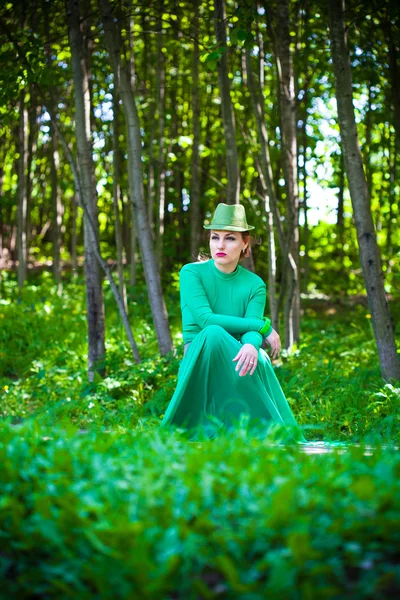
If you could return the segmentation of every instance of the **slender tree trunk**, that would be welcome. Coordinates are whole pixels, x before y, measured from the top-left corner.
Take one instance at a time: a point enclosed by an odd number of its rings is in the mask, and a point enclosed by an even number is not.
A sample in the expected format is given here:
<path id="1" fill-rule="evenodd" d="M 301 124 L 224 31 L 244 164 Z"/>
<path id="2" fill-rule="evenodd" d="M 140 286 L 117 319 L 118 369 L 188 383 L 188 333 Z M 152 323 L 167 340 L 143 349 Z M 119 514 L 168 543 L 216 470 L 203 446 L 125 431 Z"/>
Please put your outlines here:
<path id="1" fill-rule="evenodd" d="M 190 229 L 190 247 L 192 260 L 197 257 L 199 250 L 200 212 L 200 155 L 199 151 L 200 139 L 200 106 L 199 83 L 199 44 L 198 40 L 199 32 L 199 0 L 194 0 L 194 16 L 193 25 L 194 39 L 193 62 L 192 74 L 193 78 L 192 99 L 193 129 L 192 163 L 191 176 L 191 181 L 190 214 L 191 218 Z"/>
<path id="2" fill-rule="evenodd" d="M 26 183 L 27 189 L 26 193 L 27 199 L 26 236 L 27 242 L 27 249 L 31 246 L 32 233 L 31 217 L 32 213 L 32 194 L 34 174 L 32 167 L 33 163 L 33 159 L 37 151 L 37 135 L 38 131 L 37 124 L 40 112 L 40 107 L 37 106 L 37 100 L 33 84 L 30 87 L 30 109 L 28 112 L 28 128 L 27 167 L 27 176 Z"/>
<path id="3" fill-rule="evenodd" d="M 101 255 L 98 243 L 93 245 L 94 254 L 99 265 L 103 270 L 109 282 L 112 293 L 117 304 L 133 355 L 136 363 L 140 362 L 139 352 L 130 327 L 127 313 L 125 309 L 124 304 L 114 280 L 111 271 L 106 262 Z M 55 117 L 51 114 L 51 119 L 58 133 L 72 171 L 74 179 L 76 191 L 76 197 L 79 203 L 79 206 L 83 209 L 88 225 L 95 236 L 96 226 L 92 219 L 88 208 L 84 201 L 78 168 L 71 151 L 59 127 Z"/>
<path id="4" fill-rule="evenodd" d="M 301 170 L 302 174 L 303 189 L 302 200 L 302 207 L 304 220 L 303 229 L 304 254 L 303 263 L 303 285 L 305 293 L 307 293 L 310 273 L 309 248 L 309 234 L 308 211 L 307 167 L 307 150 L 308 142 L 306 125 L 307 127 L 307 114 L 306 103 L 307 91 L 305 91 L 304 99 L 304 110 L 302 128 L 301 130 L 302 134 L 302 150 L 303 162 Z"/>
<path id="5" fill-rule="evenodd" d="M 50 158 L 51 180 L 51 193 L 52 215 L 52 230 L 53 252 L 53 273 L 58 289 L 59 296 L 62 290 L 60 257 L 61 243 L 62 208 L 58 175 L 59 165 L 58 137 L 53 125 L 51 127 L 51 147 Z"/>
<path id="6" fill-rule="evenodd" d="M 340 155 L 339 170 L 339 188 L 338 197 L 337 220 L 338 238 L 343 252 L 344 240 L 344 202 L 345 180 L 345 175 L 343 153 L 342 151 Z"/>
<path id="7" fill-rule="evenodd" d="M 345 164 L 357 233 L 361 263 L 378 351 L 383 379 L 387 380 L 392 378 L 400 379 L 400 363 L 397 353 L 392 322 L 384 288 L 379 248 L 377 242 L 371 211 L 369 194 L 363 168 L 362 159 L 357 133 L 352 96 L 352 83 L 350 62 L 344 18 L 345 0 L 328 0 L 332 56 L 335 79 L 339 123 Z"/>
<path id="8" fill-rule="evenodd" d="M 260 144 L 260 159 L 261 175 L 265 207 L 267 214 L 268 226 L 269 285 L 268 289 L 272 323 L 274 328 L 279 332 L 279 319 L 277 302 L 276 297 L 276 260 L 275 241 L 273 227 L 273 221 L 275 224 L 282 249 L 285 253 L 286 246 L 286 242 L 279 214 L 270 158 L 268 140 L 268 135 L 266 126 L 260 86 L 255 83 L 252 67 L 250 50 L 246 50 L 246 56 L 248 79 L 248 84 L 256 122 L 258 135 L 258 139 Z"/>
<path id="9" fill-rule="evenodd" d="M 285 347 L 290 350 L 294 343 L 298 342 L 300 337 L 300 297 L 299 274 L 299 237 L 298 214 L 299 206 L 297 160 L 297 134 L 296 103 L 292 57 L 290 27 L 290 17 L 289 0 L 283 0 L 277 4 L 278 29 L 275 41 L 275 47 L 279 86 L 279 97 L 283 159 L 283 169 L 285 180 L 287 215 L 287 244 L 289 256 L 287 274 L 287 284 L 284 314 L 285 334 Z"/>
<path id="10" fill-rule="evenodd" d="M 388 45 L 388 77 L 390 85 L 390 90 L 388 100 L 392 105 L 393 109 L 393 124 L 395 129 L 398 147 L 400 144 L 400 71 L 398 45 L 398 28 L 394 27 L 391 21 L 390 17 L 385 16 L 381 21 L 381 25 L 385 35 L 386 41 Z M 389 0 L 389 4 L 387 13 L 394 16 L 398 10 L 396 0 Z"/>
<path id="11" fill-rule="evenodd" d="M 368 100 L 366 116 L 365 121 L 365 146 L 364 159 L 363 161 L 365 166 L 367 187 L 369 191 L 371 197 L 373 197 L 373 190 L 372 186 L 373 180 L 373 174 L 371 166 L 371 151 L 372 129 L 372 111 L 371 107 L 372 101 L 372 84 L 369 80 L 368 85 Z"/>
<path id="12" fill-rule="evenodd" d="M 113 110 L 114 114 L 113 123 L 113 198 L 114 220 L 114 226 L 117 257 L 117 264 L 119 288 L 120 295 L 123 301 L 126 310 L 127 307 L 126 294 L 126 289 L 124 276 L 123 255 L 123 250 L 122 229 L 120 217 L 119 203 L 120 199 L 120 179 L 121 175 L 120 162 L 119 133 L 119 115 L 118 92 L 114 86 L 113 95 Z"/>
<path id="13" fill-rule="evenodd" d="M 389 184 L 389 195 L 388 193 L 389 208 L 387 224 L 386 249 L 387 261 L 387 273 L 391 273 L 393 262 L 393 224 L 394 220 L 393 207 L 396 206 L 396 192 L 397 170 L 397 165 L 398 147 L 396 134 L 394 132 L 389 138 L 389 149 L 388 166 L 390 175 Z"/>
<path id="14" fill-rule="evenodd" d="M 157 43 L 157 53 L 158 57 L 157 62 L 158 66 L 159 78 L 157 82 L 157 101 L 158 123 L 158 150 L 157 173 L 157 211 L 156 252 L 159 269 L 161 272 L 162 266 L 164 231 L 165 209 L 165 58 L 163 52 L 163 43 L 162 22 L 161 20 L 164 8 L 164 0 L 158 0 L 158 19 L 159 23 L 158 27 L 159 33 Z"/>
<path id="15" fill-rule="evenodd" d="M 79 167 L 82 186 L 81 190 L 82 200 L 87 208 L 89 215 L 85 211 L 84 220 L 85 266 L 88 331 L 89 344 L 88 349 L 88 380 L 93 382 L 95 370 L 104 371 L 102 364 L 105 354 L 105 340 L 104 309 L 101 277 L 96 255 L 98 240 L 97 200 L 91 142 L 89 81 L 87 75 L 82 36 L 80 26 L 79 0 L 66 0 L 68 31 L 71 50 L 74 87 L 76 131 Z M 89 222 L 90 218 L 93 228 Z"/>
<path id="16" fill-rule="evenodd" d="M 389 73 L 390 77 L 392 101 L 394 112 L 394 119 L 393 121 L 396 133 L 398 145 L 400 142 L 400 70 L 399 65 L 398 52 L 394 42 L 392 40 L 389 50 Z"/>
<path id="17" fill-rule="evenodd" d="M 135 285 L 136 287 L 137 279 L 137 237 L 135 220 L 134 215 L 134 208 L 133 203 L 130 203 L 131 213 L 130 241 L 130 250 L 131 254 L 130 263 L 130 285 L 132 289 Z"/>
<path id="18" fill-rule="evenodd" d="M 75 279 L 78 275 L 77 252 L 77 210 L 78 202 L 76 192 L 71 199 L 71 251 L 72 271 Z"/>
<path id="19" fill-rule="evenodd" d="M 215 14 L 215 31 L 218 44 L 224 51 L 218 63 L 218 74 L 221 102 L 221 106 L 226 152 L 227 177 L 228 183 L 226 193 L 226 203 L 231 204 L 239 203 L 240 187 L 240 174 L 238 154 L 236 139 L 236 131 L 235 118 L 230 93 L 230 82 L 228 74 L 228 66 L 227 45 L 225 23 L 225 7 L 224 0 L 214 0 Z"/>
<path id="20" fill-rule="evenodd" d="M 276 270 L 277 266 L 276 257 L 276 252 L 274 232 L 273 214 L 270 205 L 270 198 L 264 187 L 264 197 L 265 209 L 267 216 L 268 248 L 268 293 L 271 319 L 272 325 L 275 331 L 279 332 L 279 319 L 276 288 Z"/>
<path id="21" fill-rule="evenodd" d="M 23 90 L 20 94 L 19 111 L 18 146 L 19 155 L 18 164 L 18 187 L 17 196 L 18 200 L 17 213 L 17 237 L 18 267 L 18 287 L 23 288 L 27 274 L 27 179 L 26 175 L 27 157 L 28 116 L 26 107 L 25 94 Z"/>
<path id="22" fill-rule="evenodd" d="M 151 108 L 149 112 L 149 120 L 147 125 L 149 131 L 148 148 L 149 160 L 147 194 L 147 207 L 149 223 L 152 235 L 156 240 L 156 234 L 154 225 L 156 189 L 155 187 L 156 171 L 155 164 L 156 160 L 155 153 L 155 144 L 157 129 L 157 120 L 155 117 L 155 113 L 157 109 L 157 102 L 154 97 L 151 104 Z M 157 91 L 159 90 L 161 77 L 161 65 L 159 60 L 156 60 L 155 86 Z M 147 53 L 151 53 L 151 42 L 147 46 Z M 150 74 L 150 86 L 154 85 Z M 159 19 L 157 23 L 157 29 L 160 25 Z M 161 31 L 157 33 L 161 36 Z M 144 36 L 146 40 L 148 36 Z"/>
<path id="23" fill-rule="evenodd" d="M 144 196 L 142 168 L 142 152 L 139 117 L 129 75 L 129 70 L 121 64 L 119 32 L 112 12 L 109 0 L 99 0 L 99 6 L 104 26 L 106 43 L 108 49 L 116 83 L 119 87 L 124 109 L 127 128 L 128 150 L 128 170 L 130 190 L 130 197 L 134 207 L 134 214 L 148 292 L 159 348 L 163 356 L 172 350 L 172 339 L 168 321 L 168 317 L 162 292 L 160 276 L 157 267 Z"/>

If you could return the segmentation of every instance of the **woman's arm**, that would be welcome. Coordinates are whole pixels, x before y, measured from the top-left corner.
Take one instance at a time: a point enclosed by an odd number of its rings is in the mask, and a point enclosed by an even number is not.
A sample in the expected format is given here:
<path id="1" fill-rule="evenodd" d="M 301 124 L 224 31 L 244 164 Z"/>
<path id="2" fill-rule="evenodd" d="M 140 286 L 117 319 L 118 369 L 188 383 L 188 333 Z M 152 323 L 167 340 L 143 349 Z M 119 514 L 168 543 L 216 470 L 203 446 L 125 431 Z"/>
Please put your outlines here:
<path id="1" fill-rule="evenodd" d="M 187 265 L 181 269 L 180 276 L 180 284 L 182 304 L 187 306 L 194 320 L 200 328 L 204 328 L 208 325 L 218 325 L 224 328 L 228 333 L 235 334 L 243 334 L 247 332 L 258 332 L 263 326 L 265 321 L 261 315 L 251 315 L 243 317 L 237 317 L 213 313 L 208 300 L 205 290 L 198 274 L 194 268 L 190 268 L 192 265 Z"/>
<path id="2" fill-rule="evenodd" d="M 246 309 L 245 318 L 263 317 L 266 301 L 266 285 L 261 283 L 253 292 Z M 258 350 L 261 348 L 263 337 L 259 332 L 251 331 L 243 334 L 241 337 L 242 344 L 251 344 Z M 268 336 L 273 331 L 270 324 L 267 331 L 264 335 L 264 337 Z"/>

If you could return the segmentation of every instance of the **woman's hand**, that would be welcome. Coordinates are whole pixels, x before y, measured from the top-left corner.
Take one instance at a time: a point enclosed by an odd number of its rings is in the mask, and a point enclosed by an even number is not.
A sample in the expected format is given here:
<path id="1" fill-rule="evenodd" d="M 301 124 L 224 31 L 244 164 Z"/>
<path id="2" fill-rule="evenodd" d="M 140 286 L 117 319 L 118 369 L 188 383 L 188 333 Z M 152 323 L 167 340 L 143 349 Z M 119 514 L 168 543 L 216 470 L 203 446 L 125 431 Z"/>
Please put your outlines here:
<path id="1" fill-rule="evenodd" d="M 232 361 L 238 361 L 237 365 L 235 370 L 238 371 L 240 368 L 239 376 L 245 376 L 249 371 L 251 376 L 257 367 L 258 361 L 258 352 L 256 348 L 251 344 L 244 344 L 236 356 Z"/>
<path id="2" fill-rule="evenodd" d="M 281 350 L 281 342 L 279 334 L 274 330 L 273 329 L 269 336 L 265 338 L 271 349 L 271 358 L 278 358 Z"/>

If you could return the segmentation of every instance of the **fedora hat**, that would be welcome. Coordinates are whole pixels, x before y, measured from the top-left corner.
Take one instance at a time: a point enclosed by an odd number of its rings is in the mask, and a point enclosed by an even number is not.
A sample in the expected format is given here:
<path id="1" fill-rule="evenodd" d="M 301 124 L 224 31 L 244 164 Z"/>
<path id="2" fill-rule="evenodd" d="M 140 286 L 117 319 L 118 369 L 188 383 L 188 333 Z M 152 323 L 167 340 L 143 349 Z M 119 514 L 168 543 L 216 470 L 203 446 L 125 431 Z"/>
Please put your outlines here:
<path id="1" fill-rule="evenodd" d="M 208 225 L 203 225 L 204 228 L 210 230 L 221 230 L 242 232 L 254 229 L 254 226 L 248 225 L 247 222 L 244 206 L 238 204 L 228 205 L 224 203 L 218 204 L 210 224 Z"/>

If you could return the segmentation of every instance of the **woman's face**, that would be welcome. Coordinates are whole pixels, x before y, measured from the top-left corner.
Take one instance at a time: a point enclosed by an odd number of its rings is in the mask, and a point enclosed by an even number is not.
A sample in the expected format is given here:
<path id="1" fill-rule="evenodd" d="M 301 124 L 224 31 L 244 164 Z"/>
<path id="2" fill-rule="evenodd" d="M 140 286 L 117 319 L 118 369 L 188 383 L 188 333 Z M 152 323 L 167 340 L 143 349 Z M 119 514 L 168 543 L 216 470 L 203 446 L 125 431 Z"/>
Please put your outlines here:
<path id="1" fill-rule="evenodd" d="M 241 252 L 249 245 L 244 241 L 240 232 L 222 231 L 216 231 L 212 230 L 210 237 L 210 251 L 216 265 L 221 271 L 230 272 L 234 271 L 237 265 L 241 255 Z"/>

